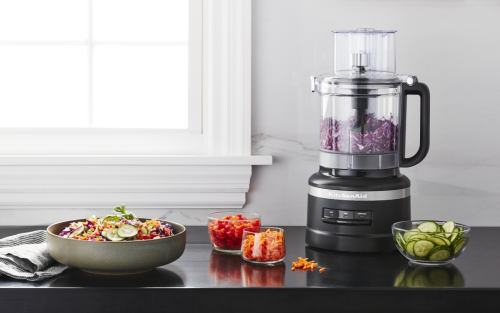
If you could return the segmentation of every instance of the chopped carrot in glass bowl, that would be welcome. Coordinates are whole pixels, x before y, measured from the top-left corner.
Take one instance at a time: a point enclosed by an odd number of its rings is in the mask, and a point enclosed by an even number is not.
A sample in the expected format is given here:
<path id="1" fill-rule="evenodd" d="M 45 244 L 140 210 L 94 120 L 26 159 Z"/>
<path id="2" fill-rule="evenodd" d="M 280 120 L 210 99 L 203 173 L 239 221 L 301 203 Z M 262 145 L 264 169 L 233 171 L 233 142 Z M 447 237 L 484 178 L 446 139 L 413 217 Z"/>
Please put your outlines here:
<path id="1" fill-rule="evenodd" d="M 281 262 L 285 256 L 285 248 L 284 233 L 283 229 L 274 227 L 254 227 L 250 228 L 246 228 L 243 232 L 242 255 L 243 259 L 250 262 L 265 264 L 271 264 Z"/>
<path id="2" fill-rule="evenodd" d="M 209 215 L 208 218 L 208 229 L 211 242 L 214 249 L 215 250 L 226 253 L 241 254 L 242 241 L 244 228 L 255 227 L 260 226 L 260 215 L 254 213 L 240 212 L 217 212 Z"/>

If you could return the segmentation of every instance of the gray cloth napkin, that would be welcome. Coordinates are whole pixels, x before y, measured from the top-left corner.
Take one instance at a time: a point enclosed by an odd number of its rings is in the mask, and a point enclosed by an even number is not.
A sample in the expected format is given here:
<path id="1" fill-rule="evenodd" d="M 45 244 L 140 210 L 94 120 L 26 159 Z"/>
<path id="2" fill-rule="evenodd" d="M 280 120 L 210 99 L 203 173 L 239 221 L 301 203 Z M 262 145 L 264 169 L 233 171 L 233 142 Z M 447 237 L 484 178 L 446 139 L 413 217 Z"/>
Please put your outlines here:
<path id="1" fill-rule="evenodd" d="M 30 281 L 39 281 L 59 275 L 69 267 L 55 261 L 48 252 L 46 242 L 46 231 L 40 230 L 7 237 L 0 239 L 0 275 L 6 275 L 16 279 L 24 279 Z"/>

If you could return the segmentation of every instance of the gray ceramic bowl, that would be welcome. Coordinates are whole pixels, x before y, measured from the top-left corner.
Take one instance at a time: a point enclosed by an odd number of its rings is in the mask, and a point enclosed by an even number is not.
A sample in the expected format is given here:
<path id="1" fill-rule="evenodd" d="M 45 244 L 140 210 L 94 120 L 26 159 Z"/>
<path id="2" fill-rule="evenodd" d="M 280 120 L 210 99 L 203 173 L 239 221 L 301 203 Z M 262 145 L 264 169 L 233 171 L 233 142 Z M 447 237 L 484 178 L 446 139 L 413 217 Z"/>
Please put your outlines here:
<path id="1" fill-rule="evenodd" d="M 63 264 L 78 268 L 84 271 L 99 274 L 115 275 L 141 273 L 175 261 L 182 255 L 185 249 L 186 241 L 186 229 L 183 225 L 176 223 L 162 220 L 162 222 L 167 222 L 172 225 L 175 236 L 157 239 L 139 241 L 103 242 L 87 241 L 64 238 L 57 235 L 72 222 L 83 222 L 87 220 L 80 219 L 56 223 L 47 228 L 47 245 L 50 255 L 57 261 Z M 141 222 L 147 220 L 140 218 Z"/>

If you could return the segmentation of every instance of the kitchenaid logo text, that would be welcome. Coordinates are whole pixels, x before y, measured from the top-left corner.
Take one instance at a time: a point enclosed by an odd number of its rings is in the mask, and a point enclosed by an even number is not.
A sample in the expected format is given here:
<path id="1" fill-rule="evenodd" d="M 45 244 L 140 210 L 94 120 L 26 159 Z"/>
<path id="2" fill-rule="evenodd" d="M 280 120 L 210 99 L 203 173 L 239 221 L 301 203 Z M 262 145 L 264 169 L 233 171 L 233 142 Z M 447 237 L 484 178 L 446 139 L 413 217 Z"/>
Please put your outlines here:
<path id="1" fill-rule="evenodd" d="M 356 194 L 345 194 L 341 193 L 329 192 L 329 197 L 336 198 L 340 198 L 359 199 L 365 199 L 367 198 L 367 194 L 362 194 L 360 193 Z"/>

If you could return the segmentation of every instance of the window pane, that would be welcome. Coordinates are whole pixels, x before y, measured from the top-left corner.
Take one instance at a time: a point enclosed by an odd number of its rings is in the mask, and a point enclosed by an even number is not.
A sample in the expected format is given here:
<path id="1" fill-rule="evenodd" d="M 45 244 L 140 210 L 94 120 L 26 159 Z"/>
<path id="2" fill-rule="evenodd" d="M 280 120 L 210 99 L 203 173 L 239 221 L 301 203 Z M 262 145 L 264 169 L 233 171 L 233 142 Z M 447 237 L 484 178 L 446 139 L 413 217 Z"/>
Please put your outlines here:
<path id="1" fill-rule="evenodd" d="M 188 12 L 189 0 L 99 0 L 93 2 L 94 14 L 93 12 L 94 24 L 94 39 L 98 41 L 188 41 Z"/>
<path id="2" fill-rule="evenodd" d="M 94 121 L 93 126 L 104 127 L 145 128 L 188 128 L 188 46 L 99 46 L 95 48 L 94 65 L 94 94 L 93 103 Z"/>
<path id="3" fill-rule="evenodd" d="M 87 48 L 83 46 L 0 46 L 0 127 L 79 127 L 87 125 L 87 97 L 88 93 L 87 82 Z"/>
<path id="4" fill-rule="evenodd" d="M 82 41 L 87 39 L 88 27 L 88 5 L 86 0 L 0 0 L 0 41 L 22 41 L 65 40 Z"/>

